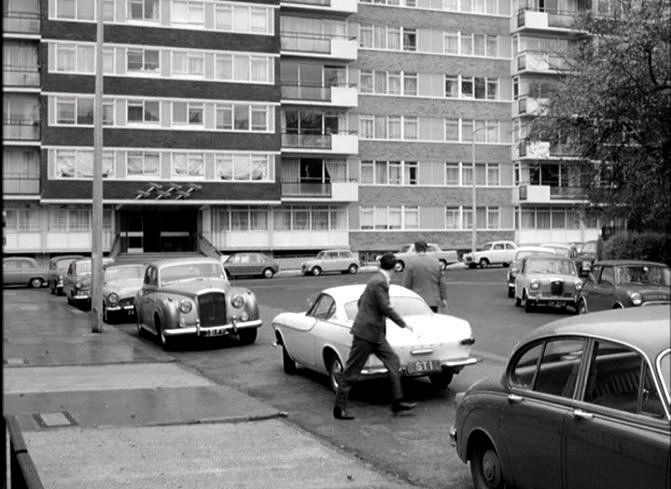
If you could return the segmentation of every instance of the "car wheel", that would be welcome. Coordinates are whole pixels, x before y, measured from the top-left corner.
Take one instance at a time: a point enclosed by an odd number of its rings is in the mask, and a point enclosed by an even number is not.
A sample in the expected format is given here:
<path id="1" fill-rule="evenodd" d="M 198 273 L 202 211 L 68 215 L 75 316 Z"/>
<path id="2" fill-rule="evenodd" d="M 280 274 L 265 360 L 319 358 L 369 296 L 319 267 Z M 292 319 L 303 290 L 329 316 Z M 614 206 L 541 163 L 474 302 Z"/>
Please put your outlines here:
<path id="1" fill-rule="evenodd" d="M 135 307 L 134 312 L 136 320 L 136 332 L 138 337 L 144 337 L 144 329 L 142 326 L 142 320 L 136 308 Z"/>
<path id="2" fill-rule="evenodd" d="M 60 288 L 56 287 L 56 295 L 58 296 L 62 296 L 64 294 L 62 288 Z"/>
<path id="3" fill-rule="evenodd" d="M 587 314 L 588 312 L 586 301 L 583 299 L 584 300 L 580 300 L 577 310 L 578 310 L 578 314 Z"/>
<path id="4" fill-rule="evenodd" d="M 32 288 L 41 288 L 43 284 L 43 280 L 41 278 L 37 277 L 36 278 L 32 278 L 29 283 Z"/>
<path id="5" fill-rule="evenodd" d="M 274 272 L 272 268 L 267 268 L 265 269 L 264 269 L 262 274 L 264 278 L 269 279 L 273 277 L 274 276 Z"/>
<path id="6" fill-rule="evenodd" d="M 74 302 L 71 296 L 69 295 L 67 295 L 66 299 L 68 304 L 73 306 Z"/>
<path id="7" fill-rule="evenodd" d="M 328 362 L 329 381 L 331 389 L 335 392 L 338 388 L 340 383 L 340 379 L 343 371 L 344 370 L 341 361 L 335 353 L 331 353 L 329 357 Z"/>
<path id="8" fill-rule="evenodd" d="M 245 328 L 247 329 L 242 329 L 238 331 L 238 337 L 240 342 L 245 345 L 253 344 L 257 337 L 257 328 Z"/>
<path id="9" fill-rule="evenodd" d="M 524 308 L 525 312 L 529 313 L 533 311 L 534 306 L 531 300 L 530 301 L 525 291 L 523 294 Z"/>
<path id="10" fill-rule="evenodd" d="M 55 284 L 50 283 L 49 286 L 50 290 L 50 294 L 55 295 L 56 293 L 56 291 Z"/>
<path id="11" fill-rule="evenodd" d="M 480 268 L 485 269 L 489 266 L 489 260 L 485 258 L 481 258 L 483 259 L 480 259 L 479 264 Z"/>
<path id="12" fill-rule="evenodd" d="M 451 369 L 445 369 L 439 373 L 431 374 L 429 376 L 431 383 L 436 387 L 440 389 L 446 389 L 452 381 L 454 373 Z"/>
<path id="13" fill-rule="evenodd" d="M 313 276 L 317 276 L 321 275 L 322 271 L 320 267 L 313 267 L 311 271 L 311 272 Z"/>
<path id="14" fill-rule="evenodd" d="M 475 269 L 477 265 L 476 263 L 469 263 L 468 266 L 469 269 Z"/>
<path id="15" fill-rule="evenodd" d="M 397 272 L 401 272 L 404 270 L 405 266 L 404 262 L 399 260 L 396 263 L 394 266 L 395 271 Z"/>
<path id="16" fill-rule="evenodd" d="M 519 297 L 515 297 L 515 306 L 517 307 L 521 307 L 521 299 Z"/>
<path id="17" fill-rule="evenodd" d="M 103 302 L 102 311 L 103 322 L 108 323 L 110 322 L 109 313 L 104 303 Z"/>
<path id="18" fill-rule="evenodd" d="M 169 338 L 165 335 L 158 315 L 155 315 L 154 322 L 156 332 L 159 342 L 161 346 L 164 350 L 168 350 L 170 346 Z"/>
<path id="19" fill-rule="evenodd" d="M 475 489 L 506 489 L 506 484 L 503 476 L 500 458 L 490 443 L 478 443 L 475 447 L 471 457 L 470 464 L 473 483 Z"/>
<path id="20" fill-rule="evenodd" d="M 355 264 L 351 264 L 348 268 L 348 273 L 351 274 L 356 274 L 358 271 L 358 266 Z"/>
<path id="21" fill-rule="evenodd" d="M 286 374 L 291 375 L 295 374 L 297 370 L 297 366 L 295 361 L 290 357 L 287 351 L 285 346 L 283 344 L 282 348 L 283 356 L 283 369 Z"/>

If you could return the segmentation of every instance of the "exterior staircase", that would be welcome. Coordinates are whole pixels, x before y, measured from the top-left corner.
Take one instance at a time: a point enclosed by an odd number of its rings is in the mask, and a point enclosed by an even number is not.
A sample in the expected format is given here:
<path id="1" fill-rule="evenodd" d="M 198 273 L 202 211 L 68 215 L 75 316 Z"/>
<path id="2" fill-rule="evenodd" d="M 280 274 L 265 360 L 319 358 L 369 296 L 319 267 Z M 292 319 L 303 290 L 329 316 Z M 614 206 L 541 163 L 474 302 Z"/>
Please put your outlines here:
<path id="1" fill-rule="evenodd" d="M 200 257 L 205 256 L 204 253 L 194 251 L 192 252 L 159 252 L 137 253 L 119 253 L 116 257 L 115 264 L 133 264 L 140 263 L 145 264 L 160 260 L 169 258 L 192 257 Z"/>

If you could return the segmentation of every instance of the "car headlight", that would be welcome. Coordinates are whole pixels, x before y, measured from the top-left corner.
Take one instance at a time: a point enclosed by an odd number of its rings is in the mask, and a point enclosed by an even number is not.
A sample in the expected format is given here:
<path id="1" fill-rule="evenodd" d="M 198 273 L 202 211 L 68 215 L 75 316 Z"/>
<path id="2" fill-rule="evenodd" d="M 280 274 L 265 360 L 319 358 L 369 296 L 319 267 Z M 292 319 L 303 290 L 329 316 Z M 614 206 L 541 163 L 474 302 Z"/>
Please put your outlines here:
<path id="1" fill-rule="evenodd" d="M 181 300 L 179 304 L 179 311 L 184 314 L 187 314 L 192 311 L 193 307 L 191 301 L 185 300 Z"/>
<path id="2" fill-rule="evenodd" d="M 580 280 L 574 282 L 575 289 L 576 291 L 580 291 L 581 290 L 583 285 L 582 281 L 578 281 Z"/>
<path id="3" fill-rule="evenodd" d="M 633 304 L 633 305 L 637 306 L 642 304 L 642 297 L 640 293 L 636 292 L 629 292 L 629 296 Z"/>
<path id="4" fill-rule="evenodd" d="M 76 281 L 75 286 L 76 289 L 78 289 L 82 288 L 82 282 L 80 281 Z"/>
<path id="5" fill-rule="evenodd" d="M 530 282 L 530 288 L 533 289 L 537 289 L 540 287 L 540 283 L 539 280 L 535 279 Z"/>
<path id="6" fill-rule="evenodd" d="M 116 304 L 119 300 L 119 296 L 115 293 L 110 293 L 110 295 L 108 297 L 108 301 L 112 304 Z"/>
<path id="7" fill-rule="evenodd" d="M 244 297 L 240 295 L 237 295 L 233 297 L 231 302 L 232 302 L 233 307 L 238 308 L 244 307 L 245 301 Z"/>

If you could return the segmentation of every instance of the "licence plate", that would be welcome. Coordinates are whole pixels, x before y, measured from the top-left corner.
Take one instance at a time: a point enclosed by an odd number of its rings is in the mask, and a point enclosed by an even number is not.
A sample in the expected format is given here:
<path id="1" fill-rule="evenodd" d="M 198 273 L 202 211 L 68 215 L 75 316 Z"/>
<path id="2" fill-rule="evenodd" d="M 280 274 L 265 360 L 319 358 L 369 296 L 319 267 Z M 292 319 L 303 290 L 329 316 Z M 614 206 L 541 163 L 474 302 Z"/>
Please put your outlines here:
<path id="1" fill-rule="evenodd" d="M 441 366 L 439 361 L 435 360 L 417 360 L 408 363 L 407 368 L 408 374 L 429 373 L 434 372 L 441 370 Z"/>
<path id="2" fill-rule="evenodd" d="M 212 336 L 220 336 L 226 334 L 227 334 L 227 330 L 223 327 L 218 327 L 216 328 L 212 328 L 205 330 L 201 330 L 200 334 L 203 336 L 207 337 Z"/>

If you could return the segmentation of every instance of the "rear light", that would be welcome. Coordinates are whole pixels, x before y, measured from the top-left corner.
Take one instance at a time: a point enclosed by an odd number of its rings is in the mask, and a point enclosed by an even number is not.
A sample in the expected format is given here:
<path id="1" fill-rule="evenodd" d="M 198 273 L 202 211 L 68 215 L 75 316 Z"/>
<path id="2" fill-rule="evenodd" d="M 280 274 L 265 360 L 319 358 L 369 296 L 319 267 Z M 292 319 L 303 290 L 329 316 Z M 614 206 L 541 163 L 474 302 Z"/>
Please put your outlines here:
<path id="1" fill-rule="evenodd" d="M 470 338 L 466 338 L 461 340 L 460 343 L 462 345 L 471 345 L 475 343 L 475 339 L 471 337 Z"/>

